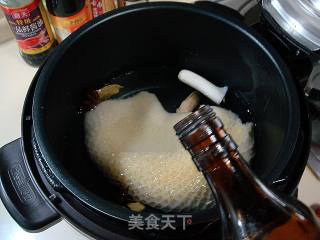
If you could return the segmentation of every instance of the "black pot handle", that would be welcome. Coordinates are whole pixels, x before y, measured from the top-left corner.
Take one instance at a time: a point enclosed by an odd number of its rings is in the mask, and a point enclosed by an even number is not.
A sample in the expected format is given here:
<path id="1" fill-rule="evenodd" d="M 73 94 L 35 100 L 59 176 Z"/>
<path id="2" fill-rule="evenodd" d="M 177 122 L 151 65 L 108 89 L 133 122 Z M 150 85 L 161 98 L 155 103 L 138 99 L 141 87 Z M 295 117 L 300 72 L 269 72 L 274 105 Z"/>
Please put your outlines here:
<path id="1" fill-rule="evenodd" d="M 56 223 L 60 216 L 43 196 L 29 172 L 21 149 L 21 140 L 18 139 L 0 148 L 0 196 L 4 205 L 10 214 L 21 227 L 28 231 L 38 231 L 48 227 Z"/>

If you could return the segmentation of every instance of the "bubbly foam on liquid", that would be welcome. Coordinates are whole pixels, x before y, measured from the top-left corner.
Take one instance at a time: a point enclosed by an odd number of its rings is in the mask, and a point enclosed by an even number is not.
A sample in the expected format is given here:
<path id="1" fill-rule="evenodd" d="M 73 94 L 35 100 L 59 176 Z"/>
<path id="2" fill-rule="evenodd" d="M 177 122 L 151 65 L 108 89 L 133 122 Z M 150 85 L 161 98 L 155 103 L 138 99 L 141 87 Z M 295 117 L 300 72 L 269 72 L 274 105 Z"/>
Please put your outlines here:
<path id="1" fill-rule="evenodd" d="M 182 146 L 172 127 L 190 113 L 167 113 L 155 95 L 147 92 L 141 92 L 127 99 L 110 100 L 100 103 L 97 107 L 85 115 L 85 124 L 86 144 L 93 160 L 106 174 L 121 184 L 135 200 L 156 208 L 169 212 L 195 211 L 212 207 L 214 202 L 211 191 L 202 173 L 198 171 L 189 154 Z M 245 159 L 250 160 L 253 155 L 253 146 L 252 123 L 243 124 L 236 114 L 222 108 L 213 107 L 217 114 L 225 124 L 225 128 L 239 145 L 239 149 Z"/>

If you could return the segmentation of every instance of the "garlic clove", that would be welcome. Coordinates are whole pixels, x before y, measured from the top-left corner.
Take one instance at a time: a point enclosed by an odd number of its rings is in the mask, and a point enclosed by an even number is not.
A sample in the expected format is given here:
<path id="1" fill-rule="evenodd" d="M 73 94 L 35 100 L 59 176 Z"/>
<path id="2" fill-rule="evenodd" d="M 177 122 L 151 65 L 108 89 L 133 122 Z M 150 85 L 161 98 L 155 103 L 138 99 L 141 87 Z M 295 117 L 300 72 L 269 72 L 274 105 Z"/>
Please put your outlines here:
<path id="1" fill-rule="evenodd" d="M 188 95 L 188 97 L 182 101 L 179 107 L 176 111 L 178 113 L 184 113 L 191 112 L 199 105 L 200 99 L 198 92 L 195 91 Z"/>

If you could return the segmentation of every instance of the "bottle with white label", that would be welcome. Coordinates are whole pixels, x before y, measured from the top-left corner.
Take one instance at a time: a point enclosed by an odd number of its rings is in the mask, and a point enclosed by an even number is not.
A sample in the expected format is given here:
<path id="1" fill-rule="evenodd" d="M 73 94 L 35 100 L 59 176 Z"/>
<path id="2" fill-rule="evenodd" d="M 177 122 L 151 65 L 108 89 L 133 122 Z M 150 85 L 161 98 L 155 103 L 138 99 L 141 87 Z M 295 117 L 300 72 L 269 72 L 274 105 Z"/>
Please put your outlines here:
<path id="1" fill-rule="evenodd" d="M 52 31 L 43 5 L 40 0 L 0 0 L 0 7 L 4 13 L 11 29 L 15 36 L 18 44 L 21 55 L 27 63 L 33 66 L 37 66 L 41 65 L 50 53 L 56 44 L 56 42 Z"/>

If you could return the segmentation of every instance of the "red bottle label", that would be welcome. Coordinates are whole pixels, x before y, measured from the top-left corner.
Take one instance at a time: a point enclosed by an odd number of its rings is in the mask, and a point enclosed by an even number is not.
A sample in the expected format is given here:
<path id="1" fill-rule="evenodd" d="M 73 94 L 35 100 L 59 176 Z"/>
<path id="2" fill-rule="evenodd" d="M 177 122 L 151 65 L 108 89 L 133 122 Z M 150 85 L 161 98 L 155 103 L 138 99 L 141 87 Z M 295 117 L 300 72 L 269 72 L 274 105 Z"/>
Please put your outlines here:
<path id="1" fill-rule="evenodd" d="M 36 0 L 32 2 L 32 3 L 20 8 L 8 8 L 1 6 L 2 9 L 6 17 L 12 31 L 15 34 L 17 42 L 21 51 L 27 54 L 37 54 L 45 51 L 49 49 L 53 43 L 54 39 L 47 17 L 46 17 L 44 9 L 40 0 Z"/>
<path id="2" fill-rule="evenodd" d="M 90 1 L 91 5 L 92 14 L 94 18 L 99 16 L 103 14 L 104 13 L 103 6 L 103 1 L 101 0 L 92 0 Z"/>

